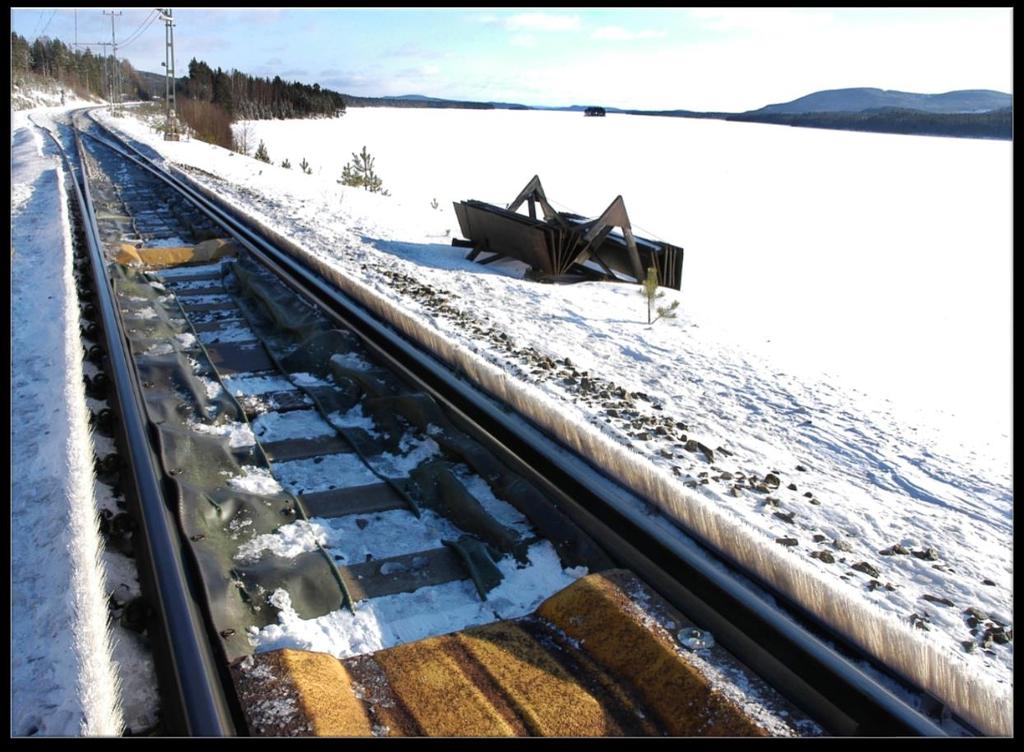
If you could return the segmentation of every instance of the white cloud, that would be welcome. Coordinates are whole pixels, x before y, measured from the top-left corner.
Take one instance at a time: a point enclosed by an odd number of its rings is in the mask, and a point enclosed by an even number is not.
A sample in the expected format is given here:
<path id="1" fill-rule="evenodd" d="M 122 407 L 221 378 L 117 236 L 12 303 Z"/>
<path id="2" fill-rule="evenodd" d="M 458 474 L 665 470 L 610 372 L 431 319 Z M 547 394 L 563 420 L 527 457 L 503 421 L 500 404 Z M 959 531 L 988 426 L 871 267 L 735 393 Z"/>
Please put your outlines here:
<path id="1" fill-rule="evenodd" d="M 663 31 L 646 30 L 633 32 L 616 26 L 608 26 L 597 29 L 590 37 L 598 40 L 631 41 L 640 39 L 659 38 L 667 37 L 667 32 Z"/>
<path id="2" fill-rule="evenodd" d="M 529 48 L 535 47 L 537 45 L 537 41 L 536 37 L 530 34 L 514 34 L 509 39 L 509 43 L 513 46 Z"/>
<path id="3" fill-rule="evenodd" d="M 708 29 L 720 32 L 732 32 L 787 36 L 802 34 L 822 29 L 834 23 L 834 14 L 828 10 L 822 9 L 741 8 L 694 9 L 689 14 Z"/>
<path id="4" fill-rule="evenodd" d="M 571 31 L 579 28 L 581 24 L 579 16 L 571 15 L 561 15 L 542 13 L 526 13 L 512 16 L 504 19 L 503 23 L 505 28 L 510 31 L 518 31 L 525 30 L 551 32 L 562 31 Z"/>

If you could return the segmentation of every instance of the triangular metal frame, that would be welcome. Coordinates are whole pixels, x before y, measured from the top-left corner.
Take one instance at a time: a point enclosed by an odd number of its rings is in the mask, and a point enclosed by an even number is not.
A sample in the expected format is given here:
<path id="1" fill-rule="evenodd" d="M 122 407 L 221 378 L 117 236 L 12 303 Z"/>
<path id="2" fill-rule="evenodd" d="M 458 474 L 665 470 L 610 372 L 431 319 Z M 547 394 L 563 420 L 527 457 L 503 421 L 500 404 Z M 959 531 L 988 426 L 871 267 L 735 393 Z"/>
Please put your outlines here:
<path id="1" fill-rule="evenodd" d="M 621 194 L 615 198 L 604 212 L 597 218 L 582 226 L 584 230 L 583 238 L 587 243 L 581 255 L 593 255 L 591 249 L 597 247 L 615 226 L 621 228 L 625 239 L 634 276 L 638 282 L 642 282 L 645 276 L 642 268 L 636 243 L 631 229 L 631 225 Z"/>
<path id="2" fill-rule="evenodd" d="M 512 203 L 506 207 L 508 211 L 516 212 L 524 201 L 528 202 L 529 217 L 536 220 L 536 203 L 540 202 L 545 221 L 555 221 L 564 226 L 565 222 L 547 201 L 539 176 L 535 175 L 527 184 Z"/>

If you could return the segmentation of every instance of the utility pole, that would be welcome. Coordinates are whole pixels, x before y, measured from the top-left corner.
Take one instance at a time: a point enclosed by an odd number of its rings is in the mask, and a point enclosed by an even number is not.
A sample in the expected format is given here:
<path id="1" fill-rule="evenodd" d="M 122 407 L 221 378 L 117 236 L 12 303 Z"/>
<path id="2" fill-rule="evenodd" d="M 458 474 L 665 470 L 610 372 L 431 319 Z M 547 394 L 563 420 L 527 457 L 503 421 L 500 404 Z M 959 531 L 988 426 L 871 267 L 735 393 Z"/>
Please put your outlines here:
<path id="1" fill-rule="evenodd" d="M 112 35 L 112 42 L 111 42 L 113 57 L 113 90 L 112 113 L 119 114 L 119 107 L 121 100 L 121 91 L 119 67 L 117 63 L 117 51 L 115 25 L 115 17 L 123 15 L 122 12 L 112 12 L 103 11 L 103 15 L 111 15 Z"/>
<path id="2" fill-rule="evenodd" d="M 171 8 L 160 9 L 160 17 L 165 23 L 165 112 L 166 116 L 164 140 L 178 141 L 180 137 L 176 113 L 175 82 L 173 36 L 174 27 L 172 10 Z"/>

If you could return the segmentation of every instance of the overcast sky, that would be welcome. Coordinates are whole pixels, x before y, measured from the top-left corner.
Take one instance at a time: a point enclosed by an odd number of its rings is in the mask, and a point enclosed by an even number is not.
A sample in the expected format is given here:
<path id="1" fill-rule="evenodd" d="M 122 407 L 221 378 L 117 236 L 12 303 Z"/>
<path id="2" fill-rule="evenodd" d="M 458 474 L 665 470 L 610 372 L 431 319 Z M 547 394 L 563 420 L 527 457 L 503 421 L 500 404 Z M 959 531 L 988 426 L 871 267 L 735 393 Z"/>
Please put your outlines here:
<path id="1" fill-rule="evenodd" d="M 742 111 L 791 100 L 818 90 L 860 86 L 935 94 L 958 89 L 994 89 L 1012 94 L 1012 9 L 733 9 L 468 9 L 434 10 L 210 9 L 174 8 L 177 75 L 183 75 L 192 56 L 224 69 L 319 84 L 347 94 L 370 96 L 420 94 L 437 97 L 544 105 L 594 104 L 631 108 Z M 111 41 L 111 18 L 101 8 L 67 9 L 12 9 L 12 29 L 31 41 L 42 34 L 74 43 L 76 14 L 78 43 Z M 149 9 L 117 8 L 116 31 L 122 54 L 138 69 L 162 73 L 165 28 Z"/>

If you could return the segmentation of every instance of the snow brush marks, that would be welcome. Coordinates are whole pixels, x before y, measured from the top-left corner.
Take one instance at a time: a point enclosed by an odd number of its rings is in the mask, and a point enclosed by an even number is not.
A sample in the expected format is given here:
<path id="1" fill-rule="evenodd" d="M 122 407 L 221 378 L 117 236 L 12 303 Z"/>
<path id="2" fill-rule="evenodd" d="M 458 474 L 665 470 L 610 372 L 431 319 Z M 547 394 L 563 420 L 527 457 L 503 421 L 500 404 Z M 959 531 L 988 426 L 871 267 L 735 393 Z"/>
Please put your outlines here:
<path id="1" fill-rule="evenodd" d="M 79 308 L 73 273 L 73 260 L 70 247 L 65 247 L 64 281 L 64 319 L 66 376 L 64 387 L 64 400 L 68 407 L 70 428 L 65 444 L 70 474 L 66 493 L 70 528 L 76 532 L 72 540 L 72 589 L 75 601 L 75 644 L 79 664 L 78 688 L 83 708 L 82 734 L 86 736 L 116 736 L 122 733 L 124 725 L 121 703 L 121 683 L 113 664 L 111 639 L 105 582 L 106 576 L 95 496 L 95 479 L 89 413 L 82 388 L 84 353 L 79 335 Z M 68 237 L 70 233 L 66 200 L 62 200 L 61 219 Z M 63 198 L 63 180 L 59 179 Z"/>

